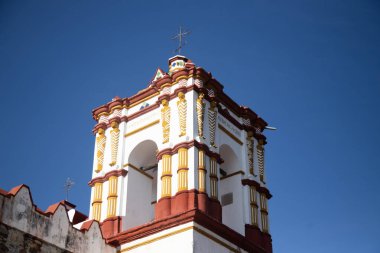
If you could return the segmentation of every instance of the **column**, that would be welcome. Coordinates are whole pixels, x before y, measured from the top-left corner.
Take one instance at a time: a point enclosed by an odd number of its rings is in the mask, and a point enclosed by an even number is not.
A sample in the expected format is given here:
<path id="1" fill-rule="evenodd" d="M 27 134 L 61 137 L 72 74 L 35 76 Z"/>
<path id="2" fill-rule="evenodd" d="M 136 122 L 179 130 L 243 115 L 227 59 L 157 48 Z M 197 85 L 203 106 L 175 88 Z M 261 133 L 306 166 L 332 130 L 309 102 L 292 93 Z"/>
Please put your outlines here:
<path id="1" fill-rule="evenodd" d="M 164 154 L 159 162 L 159 167 L 161 167 L 161 183 L 160 187 L 161 189 L 161 193 L 160 197 L 155 206 L 155 219 L 161 219 L 171 215 L 172 190 L 172 186 L 171 182 L 172 178 L 172 164 L 171 160 L 172 158 L 170 154 Z"/>
<path id="2" fill-rule="evenodd" d="M 187 190 L 188 188 L 188 149 L 184 148 L 180 148 L 178 151 L 178 172 L 177 170 L 178 176 L 178 192 L 180 191 Z"/>
<path id="3" fill-rule="evenodd" d="M 119 178 L 115 176 L 111 176 L 109 179 L 109 190 L 107 199 L 108 203 L 107 214 L 107 218 L 116 216 L 117 197 L 118 179 Z"/>
<path id="4" fill-rule="evenodd" d="M 94 220 L 100 221 L 101 217 L 102 196 L 103 183 L 95 183 L 94 187 L 93 188 L 94 192 L 92 206 L 93 210 L 92 211 L 92 215 Z"/>
<path id="5" fill-rule="evenodd" d="M 216 158 L 212 157 L 210 159 L 210 197 L 214 199 L 218 199 L 218 184 L 217 167 L 217 162 Z"/>
<path id="6" fill-rule="evenodd" d="M 266 233 L 269 233 L 268 214 L 267 203 L 267 198 L 265 194 L 263 193 L 261 193 L 260 196 L 260 201 L 261 217 L 262 231 Z"/>
<path id="7" fill-rule="evenodd" d="M 253 225 L 258 227 L 258 212 L 257 195 L 257 191 L 255 186 L 250 186 L 250 209 L 251 225 Z"/>
<path id="8" fill-rule="evenodd" d="M 199 192 L 206 192 L 206 175 L 205 158 L 205 154 L 204 150 L 198 150 L 198 188 Z"/>
<path id="9" fill-rule="evenodd" d="M 170 197 L 171 195 L 171 176 L 172 178 L 171 169 L 171 155 L 170 155 L 167 154 L 162 156 L 162 170 L 161 183 L 162 181 L 161 188 L 161 198 L 164 197 Z"/>

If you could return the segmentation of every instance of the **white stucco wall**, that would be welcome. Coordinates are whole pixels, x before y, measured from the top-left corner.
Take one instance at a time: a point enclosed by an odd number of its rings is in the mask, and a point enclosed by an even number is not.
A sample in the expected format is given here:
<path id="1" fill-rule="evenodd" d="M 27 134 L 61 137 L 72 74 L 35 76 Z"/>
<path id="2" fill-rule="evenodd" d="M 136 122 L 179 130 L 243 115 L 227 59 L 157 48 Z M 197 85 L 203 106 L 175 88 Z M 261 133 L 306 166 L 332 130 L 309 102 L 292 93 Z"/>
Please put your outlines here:
<path id="1" fill-rule="evenodd" d="M 242 177 L 240 173 L 231 177 L 221 180 L 220 185 L 220 195 L 223 196 L 224 194 L 231 193 L 233 194 L 233 202 L 228 205 L 222 206 L 222 223 L 228 226 L 240 234 L 244 235 L 245 231 L 244 222 L 244 213 L 243 209 L 244 205 L 243 194 L 243 187 L 241 184 L 241 179 Z"/>
<path id="2" fill-rule="evenodd" d="M 126 210 L 125 217 L 123 220 L 123 229 L 127 229 L 133 227 L 149 222 L 153 220 L 152 211 L 154 207 L 151 203 L 152 181 L 153 180 L 138 172 L 134 169 L 129 169 L 128 174 L 128 187 L 127 191 Z"/>
<path id="3" fill-rule="evenodd" d="M 239 252 L 243 253 L 246 252 L 237 246 L 198 224 L 190 221 L 189 223 L 183 224 L 173 228 L 168 229 L 132 242 L 124 244 L 120 247 L 120 252 L 143 253 L 149 252 L 164 253 L 175 253 L 179 252 L 188 253 L 224 253 Z"/>

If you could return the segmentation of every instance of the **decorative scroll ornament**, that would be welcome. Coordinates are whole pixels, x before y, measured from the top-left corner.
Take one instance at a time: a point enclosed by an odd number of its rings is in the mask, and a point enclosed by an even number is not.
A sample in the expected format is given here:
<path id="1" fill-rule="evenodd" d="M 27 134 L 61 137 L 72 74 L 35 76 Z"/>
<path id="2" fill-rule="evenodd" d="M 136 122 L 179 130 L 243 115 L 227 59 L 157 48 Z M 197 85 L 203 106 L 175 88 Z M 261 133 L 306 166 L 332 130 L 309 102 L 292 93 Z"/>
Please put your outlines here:
<path id="1" fill-rule="evenodd" d="M 110 133 L 111 135 L 111 161 L 110 166 L 112 166 L 116 164 L 117 158 L 119 139 L 120 131 L 118 127 L 119 126 L 117 122 L 115 122 L 115 121 L 111 123 L 111 127 L 113 128 Z"/>
<path id="2" fill-rule="evenodd" d="M 187 102 L 185 98 L 185 94 L 183 92 L 179 92 L 178 94 L 179 102 L 178 100 L 177 105 L 179 116 L 180 133 L 179 136 L 183 136 L 186 135 L 186 124 L 187 106 Z"/>
<path id="3" fill-rule="evenodd" d="M 170 110 L 169 103 L 165 98 L 162 102 L 161 117 L 162 124 L 163 138 L 163 143 L 165 143 L 169 142 L 170 128 Z"/>
<path id="4" fill-rule="evenodd" d="M 198 98 L 197 99 L 196 104 L 197 118 L 198 128 L 198 132 L 199 136 L 204 138 L 203 127 L 204 121 L 204 117 L 205 103 L 203 102 L 204 94 L 202 93 L 200 93 Z"/>
<path id="5" fill-rule="evenodd" d="M 247 135 L 247 153 L 249 169 L 250 174 L 254 175 L 254 150 L 253 137 L 252 139 L 253 134 L 250 130 Z"/>
<path id="6" fill-rule="evenodd" d="M 213 102 L 212 100 L 210 108 L 208 110 L 209 129 L 210 131 L 210 142 L 211 146 L 216 147 L 215 143 L 215 139 L 216 121 L 217 112 L 216 109 L 217 104 L 214 100 Z"/>
<path id="7" fill-rule="evenodd" d="M 98 130 L 98 135 L 96 138 L 96 146 L 97 152 L 96 150 L 97 163 L 97 167 L 95 171 L 99 173 L 102 169 L 103 168 L 104 154 L 106 142 L 106 139 L 104 129 L 100 128 Z"/>
<path id="8" fill-rule="evenodd" d="M 259 173 L 260 179 L 263 183 L 264 181 L 264 149 L 263 145 L 262 140 L 260 140 L 258 145 L 257 146 L 257 155 L 258 161 Z"/>

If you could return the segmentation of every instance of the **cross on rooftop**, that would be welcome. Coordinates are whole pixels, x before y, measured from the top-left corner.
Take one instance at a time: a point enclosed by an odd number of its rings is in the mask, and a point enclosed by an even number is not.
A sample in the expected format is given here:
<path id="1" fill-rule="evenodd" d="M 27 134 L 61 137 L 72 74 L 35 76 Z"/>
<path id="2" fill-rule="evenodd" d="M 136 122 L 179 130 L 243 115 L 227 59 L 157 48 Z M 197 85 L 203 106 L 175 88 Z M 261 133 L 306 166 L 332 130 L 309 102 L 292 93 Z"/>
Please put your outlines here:
<path id="1" fill-rule="evenodd" d="M 174 51 L 179 53 L 177 54 L 180 54 L 182 47 L 186 44 L 186 40 L 185 42 L 184 39 L 186 36 L 186 35 L 190 34 L 190 31 L 188 31 L 182 30 L 182 28 L 180 25 L 179 29 L 179 33 L 173 37 L 172 38 L 173 40 L 178 39 L 179 44 L 178 45 L 177 49 Z"/>
<path id="2" fill-rule="evenodd" d="M 68 194 L 71 189 L 75 183 L 68 177 L 64 185 L 64 186 L 66 193 L 66 201 L 68 201 Z"/>

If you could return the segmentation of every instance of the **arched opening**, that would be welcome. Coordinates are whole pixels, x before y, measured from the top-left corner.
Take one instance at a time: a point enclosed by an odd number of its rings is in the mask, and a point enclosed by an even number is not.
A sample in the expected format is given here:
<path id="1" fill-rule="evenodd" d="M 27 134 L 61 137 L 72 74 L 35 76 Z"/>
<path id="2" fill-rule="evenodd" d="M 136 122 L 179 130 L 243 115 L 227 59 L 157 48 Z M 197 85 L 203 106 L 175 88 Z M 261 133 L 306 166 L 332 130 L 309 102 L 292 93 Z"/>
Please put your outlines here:
<path id="1" fill-rule="evenodd" d="M 156 157 L 157 147 L 156 143 L 150 140 L 145 140 L 137 145 L 130 154 L 127 161 L 128 167 L 128 179 L 126 209 L 126 229 L 152 221 L 154 218 L 154 211 L 157 198 L 157 162 Z"/>
<path id="2" fill-rule="evenodd" d="M 241 181 L 242 177 L 241 170 L 241 162 L 233 149 L 228 145 L 224 144 L 219 148 L 220 155 L 224 162 L 220 166 L 220 194 L 222 209 L 222 222 L 236 231 L 244 235 L 243 212 L 243 194 Z"/>

